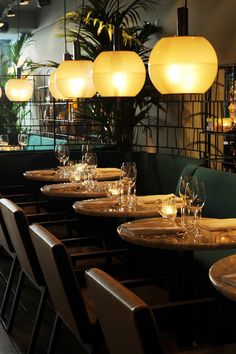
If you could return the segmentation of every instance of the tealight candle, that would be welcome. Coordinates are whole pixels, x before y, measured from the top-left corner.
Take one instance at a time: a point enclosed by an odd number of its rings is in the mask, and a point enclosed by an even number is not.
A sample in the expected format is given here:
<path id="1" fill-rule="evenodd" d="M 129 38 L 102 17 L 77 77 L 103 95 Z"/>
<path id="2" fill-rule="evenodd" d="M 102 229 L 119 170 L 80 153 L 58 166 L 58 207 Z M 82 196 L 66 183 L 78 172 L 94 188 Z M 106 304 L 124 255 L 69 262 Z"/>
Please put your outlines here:
<path id="1" fill-rule="evenodd" d="M 163 205 L 162 208 L 162 214 L 164 218 L 171 218 L 169 219 L 175 218 L 177 211 L 176 207 L 171 205 Z"/>

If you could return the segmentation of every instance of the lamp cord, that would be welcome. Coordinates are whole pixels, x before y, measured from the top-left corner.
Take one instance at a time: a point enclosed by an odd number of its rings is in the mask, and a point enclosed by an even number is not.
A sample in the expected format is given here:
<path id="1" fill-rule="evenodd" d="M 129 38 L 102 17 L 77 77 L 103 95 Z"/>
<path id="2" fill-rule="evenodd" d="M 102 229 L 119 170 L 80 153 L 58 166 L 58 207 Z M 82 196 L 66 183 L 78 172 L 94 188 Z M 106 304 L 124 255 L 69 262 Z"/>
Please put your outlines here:
<path id="1" fill-rule="evenodd" d="M 185 8 L 187 8 L 187 0 L 185 0 Z"/>
<path id="2" fill-rule="evenodd" d="M 65 46 L 65 53 L 66 53 L 68 52 L 67 47 L 67 41 L 66 26 L 66 0 L 64 0 L 64 36 L 65 44 L 64 42 Z"/>

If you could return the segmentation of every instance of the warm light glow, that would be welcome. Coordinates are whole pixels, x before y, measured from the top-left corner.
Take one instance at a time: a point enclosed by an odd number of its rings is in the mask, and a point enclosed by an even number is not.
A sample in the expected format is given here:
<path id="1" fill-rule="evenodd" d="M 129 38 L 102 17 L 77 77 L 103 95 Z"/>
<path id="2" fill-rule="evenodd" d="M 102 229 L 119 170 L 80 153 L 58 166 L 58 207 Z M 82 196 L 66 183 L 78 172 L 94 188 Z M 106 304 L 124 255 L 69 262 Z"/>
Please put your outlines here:
<path id="1" fill-rule="evenodd" d="M 49 90 L 51 94 L 54 98 L 59 100 L 60 99 L 64 99 L 64 98 L 57 89 L 56 85 L 55 84 L 55 79 L 56 69 L 50 76 L 48 82 Z"/>
<path id="2" fill-rule="evenodd" d="M 0 99 L 2 95 L 2 88 L 0 86 Z"/>
<path id="3" fill-rule="evenodd" d="M 88 60 L 70 60 L 66 61 L 63 61 L 59 66 L 56 71 L 55 76 L 55 80 L 54 80 L 56 88 L 61 95 L 65 98 L 69 99 L 78 98 L 86 98 L 93 97 L 96 92 L 93 82 L 93 62 Z"/>
<path id="4" fill-rule="evenodd" d="M 210 88 L 217 74 L 218 64 L 217 56 L 213 47 L 205 37 L 182 36 L 162 38 L 154 47 L 149 58 L 149 75 L 154 86 L 163 94 L 199 93 L 204 93 Z"/>
<path id="5" fill-rule="evenodd" d="M 11 79 L 7 81 L 5 88 L 5 93 L 9 100 L 14 101 L 26 101 L 30 100 L 33 94 L 33 86 L 32 82 L 26 79 Z"/>
<path id="6" fill-rule="evenodd" d="M 146 76 L 146 72 L 144 64 L 142 60 L 137 53 L 130 51 L 108 51 L 100 53 L 94 62 L 94 83 L 98 92 L 102 96 L 116 96 L 120 97 L 125 96 L 136 96 L 140 91 L 144 85 Z"/>

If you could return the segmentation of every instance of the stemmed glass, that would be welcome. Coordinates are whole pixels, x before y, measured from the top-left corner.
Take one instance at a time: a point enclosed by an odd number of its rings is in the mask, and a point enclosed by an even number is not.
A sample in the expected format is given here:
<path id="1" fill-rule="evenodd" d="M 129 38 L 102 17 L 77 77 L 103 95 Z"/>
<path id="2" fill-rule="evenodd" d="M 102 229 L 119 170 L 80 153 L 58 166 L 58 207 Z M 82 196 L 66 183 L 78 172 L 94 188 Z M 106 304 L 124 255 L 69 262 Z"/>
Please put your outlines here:
<path id="1" fill-rule="evenodd" d="M 121 175 L 120 179 L 123 192 L 121 196 L 121 197 L 124 201 L 123 205 L 124 204 L 127 204 L 130 206 L 135 205 L 135 195 L 136 190 L 135 188 L 137 176 L 137 170 L 136 163 L 134 162 L 123 162 L 121 168 Z M 125 199 L 126 199 L 124 195 L 126 194 L 127 192 L 127 203 L 126 203 Z"/>
<path id="2" fill-rule="evenodd" d="M 23 133 L 19 133 L 21 134 L 18 134 L 18 142 L 22 149 L 28 145 L 28 134 Z"/>
<path id="3" fill-rule="evenodd" d="M 7 146 L 9 143 L 9 139 L 7 134 L 1 134 L 0 137 L 0 145 L 5 146 Z"/>
<path id="4" fill-rule="evenodd" d="M 190 187 L 192 190 L 191 194 L 195 196 L 194 197 L 191 202 L 190 205 L 190 209 L 193 215 L 194 219 L 194 231 L 196 236 L 200 236 L 200 233 L 198 227 L 198 219 L 201 217 L 202 209 L 205 203 L 205 190 L 204 183 L 199 181 L 195 181 L 197 182 L 193 185 L 189 187 L 189 183 L 187 184 L 186 189 L 190 189 L 188 188 Z M 185 192 L 188 193 L 190 192 Z"/>
<path id="5" fill-rule="evenodd" d="M 82 163 L 86 165 L 85 170 L 87 174 L 88 178 L 87 183 L 88 187 L 90 188 L 94 187 L 94 182 L 93 178 L 95 175 L 95 173 L 97 165 L 97 154 L 95 153 L 87 152 L 89 153 L 85 153 L 84 157 L 82 159 Z"/>
<path id="6" fill-rule="evenodd" d="M 190 210 L 188 207 L 186 199 L 186 189 L 187 183 L 191 183 L 190 182 L 193 184 L 196 183 L 197 179 L 195 176 L 181 176 L 178 188 L 178 192 L 179 196 L 183 201 L 184 203 L 181 207 L 181 220 L 182 226 L 185 226 L 185 220 L 186 212 L 189 217 Z"/>
<path id="7" fill-rule="evenodd" d="M 69 159 L 70 153 L 68 145 L 64 144 L 57 144 L 55 147 L 55 155 L 56 157 L 59 161 L 61 166 L 65 166 L 66 163 Z"/>

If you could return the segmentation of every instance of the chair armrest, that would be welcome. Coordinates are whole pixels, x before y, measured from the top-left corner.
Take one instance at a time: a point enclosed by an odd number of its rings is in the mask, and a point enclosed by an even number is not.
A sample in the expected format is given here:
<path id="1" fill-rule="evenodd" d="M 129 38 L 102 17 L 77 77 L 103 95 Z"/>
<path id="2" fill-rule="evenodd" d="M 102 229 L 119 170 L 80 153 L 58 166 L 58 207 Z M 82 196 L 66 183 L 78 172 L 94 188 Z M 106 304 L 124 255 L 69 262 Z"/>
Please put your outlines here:
<path id="1" fill-rule="evenodd" d="M 68 215 L 63 211 L 57 212 L 45 212 L 33 214 L 28 214 L 26 215 L 28 219 L 29 223 L 34 223 L 45 220 L 51 220 L 51 217 L 53 220 L 57 218 L 61 218 Z"/>

